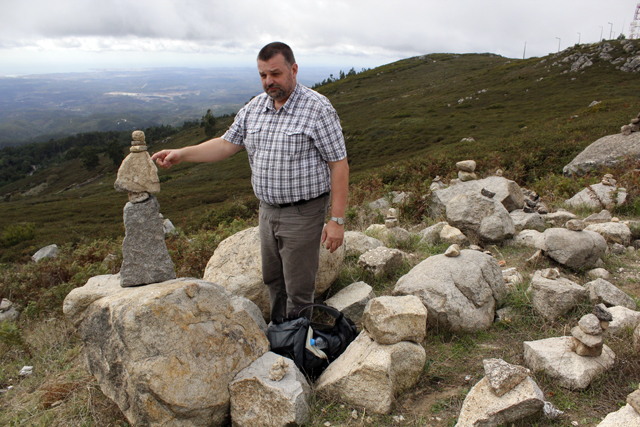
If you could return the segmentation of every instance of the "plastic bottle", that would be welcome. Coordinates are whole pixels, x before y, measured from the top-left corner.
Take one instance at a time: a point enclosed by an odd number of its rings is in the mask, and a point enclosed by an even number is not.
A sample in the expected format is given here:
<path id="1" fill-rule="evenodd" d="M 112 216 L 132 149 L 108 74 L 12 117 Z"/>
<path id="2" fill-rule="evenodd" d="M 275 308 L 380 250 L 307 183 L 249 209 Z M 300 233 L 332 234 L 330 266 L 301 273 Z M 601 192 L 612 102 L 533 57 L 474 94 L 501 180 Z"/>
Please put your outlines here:
<path id="1" fill-rule="evenodd" d="M 327 343 L 324 338 L 320 337 L 318 337 L 318 338 L 310 340 L 310 344 L 313 346 L 316 346 L 318 349 L 323 350 L 327 348 Z"/>

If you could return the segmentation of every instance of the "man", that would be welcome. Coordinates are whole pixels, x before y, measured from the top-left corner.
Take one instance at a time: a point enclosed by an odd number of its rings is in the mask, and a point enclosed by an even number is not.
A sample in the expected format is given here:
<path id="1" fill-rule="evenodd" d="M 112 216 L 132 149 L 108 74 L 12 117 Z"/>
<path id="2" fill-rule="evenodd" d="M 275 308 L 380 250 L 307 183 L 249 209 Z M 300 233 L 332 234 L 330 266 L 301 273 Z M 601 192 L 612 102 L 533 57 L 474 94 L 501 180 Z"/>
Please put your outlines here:
<path id="1" fill-rule="evenodd" d="M 246 147 L 252 172 L 253 189 L 260 202 L 260 230 L 263 280 L 269 289 L 272 321 L 279 322 L 292 309 L 305 303 L 313 302 L 319 259 L 320 242 L 332 253 L 342 245 L 344 236 L 344 218 L 347 200 L 349 170 L 344 139 L 337 114 L 326 97 L 297 83 L 296 79 L 298 68 L 292 50 L 285 43 L 275 42 L 267 45 L 259 52 L 257 60 L 258 69 L 265 93 L 254 98 L 238 112 L 232 125 L 224 135 L 197 145 L 175 150 L 162 150 L 151 157 L 160 167 L 167 168 L 182 161 L 201 162 L 221 161 Z M 331 220 L 324 226 L 329 198 L 331 193 Z"/>

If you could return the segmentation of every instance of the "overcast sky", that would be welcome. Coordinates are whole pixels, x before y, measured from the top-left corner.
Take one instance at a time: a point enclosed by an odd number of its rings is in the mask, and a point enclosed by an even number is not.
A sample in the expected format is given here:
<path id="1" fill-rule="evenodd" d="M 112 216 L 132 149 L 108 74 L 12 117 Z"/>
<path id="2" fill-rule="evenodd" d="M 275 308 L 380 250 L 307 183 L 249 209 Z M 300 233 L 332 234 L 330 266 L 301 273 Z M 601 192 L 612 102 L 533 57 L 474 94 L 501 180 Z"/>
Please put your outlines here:
<path id="1" fill-rule="evenodd" d="M 513 58 L 522 58 L 526 41 L 526 57 L 545 55 L 578 43 L 591 43 L 623 33 L 627 36 L 639 0 L 314 0 L 281 0 L 277 1 L 229 0 L 0 0 L 0 75 L 80 71 L 109 68 L 142 68 L 166 66 L 208 67 L 231 66 L 255 66 L 256 53 L 264 44 L 276 40 L 288 43 L 293 48 L 299 66 L 334 66 L 340 69 L 373 67 L 416 55 L 448 52 L 459 53 L 490 52 Z"/>

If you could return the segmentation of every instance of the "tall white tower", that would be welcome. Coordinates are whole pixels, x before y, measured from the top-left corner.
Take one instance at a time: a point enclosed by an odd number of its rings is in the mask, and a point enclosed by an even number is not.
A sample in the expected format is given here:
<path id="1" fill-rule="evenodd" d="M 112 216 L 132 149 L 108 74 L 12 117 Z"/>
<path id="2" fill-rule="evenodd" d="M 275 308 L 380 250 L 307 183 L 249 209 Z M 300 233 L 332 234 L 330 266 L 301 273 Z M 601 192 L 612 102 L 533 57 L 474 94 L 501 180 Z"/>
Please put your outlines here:
<path id="1" fill-rule="evenodd" d="M 640 3 L 638 3 L 636 9 L 633 20 L 630 25 L 630 34 L 629 38 L 632 39 L 640 39 Z"/>

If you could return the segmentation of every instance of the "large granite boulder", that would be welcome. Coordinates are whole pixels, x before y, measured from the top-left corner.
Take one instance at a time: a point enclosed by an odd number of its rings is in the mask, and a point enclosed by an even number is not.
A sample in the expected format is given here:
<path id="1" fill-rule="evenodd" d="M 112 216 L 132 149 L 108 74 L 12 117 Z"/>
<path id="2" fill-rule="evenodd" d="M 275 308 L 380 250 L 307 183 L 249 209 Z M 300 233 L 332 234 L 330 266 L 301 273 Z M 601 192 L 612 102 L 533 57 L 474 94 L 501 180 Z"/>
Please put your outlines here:
<path id="1" fill-rule="evenodd" d="M 509 425 L 513 422 L 541 414 L 544 403 L 544 394 L 531 378 L 527 377 L 512 389 L 502 396 L 497 396 L 492 390 L 486 376 L 480 381 L 468 393 L 463 403 L 456 427 L 494 426 Z"/>
<path id="2" fill-rule="evenodd" d="M 216 283 L 233 293 L 252 300 L 261 310 L 266 321 L 270 319 L 270 299 L 268 289 L 263 283 L 261 261 L 260 240 L 258 227 L 252 227 L 239 232 L 221 242 L 214 252 L 205 269 L 204 280 Z M 332 254 L 324 248 L 320 249 L 319 269 L 316 278 L 316 296 L 324 293 L 339 276 L 345 253 L 344 244 Z"/>
<path id="3" fill-rule="evenodd" d="M 470 331 L 489 328 L 494 319 L 494 309 L 506 296 L 506 287 L 499 264 L 494 258 L 481 252 L 473 250 L 462 250 L 458 257 L 448 257 L 442 254 L 427 258 L 398 280 L 393 291 L 393 295 L 414 295 L 420 298 L 428 311 L 427 323 L 447 327 L 455 331 L 461 330 Z"/>
<path id="4" fill-rule="evenodd" d="M 311 393 L 310 387 L 305 377 L 292 360 L 287 358 L 281 358 L 282 366 L 278 363 L 281 356 L 271 352 L 267 352 L 246 368 L 239 372 L 229 385 L 231 408 L 231 417 L 233 426 L 240 427 L 269 426 L 300 426 L 310 421 L 310 408 L 308 403 Z M 274 376 L 274 366 L 284 371 Z"/>
<path id="5" fill-rule="evenodd" d="M 103 393 L 115 402 L 133 425 L 198 426 L 223 426 L 228 422 L 230 399 L 228 386 L 237 373 L 268 351 L 269 342 L 257 323 L 263 321 L 256 309 L 253 315 L 242 308 L 250 301 L 232 294 L 218 285 L 199 279 L 180 279 L 139 287 L 121 288 L 118 275 L 92 277 L 85 286 L 70 291 L 64 302 L 63 310 L 66 316 L 78 329 L 79 334 L 84 343 L 88 369 L 97 380 Z"/>
<path id="6" fill-rule="evenodd" d="M 586 389 L 593 379 L 611 368 L 615 361 L 615 353 L 607 346 L 603 344 L 603 350 L 601 355 L 597 357 L 590 357 L 580 356 L 573 351 L 573 339 L 570 335 L 533 341 L 524 342 L 524 362 L 534 372 L 543 371 L 551 378 L 556 380 L 558 385 L 571 390 L 580 389 Z"/>
<path id="7" fill-rule="evenodd" d="M 603 207 L 611 207 L 614 205 L 621 205 L 625 203 L 626 199 L 626 189 L 620 187 L 610 186 L 602 184 L 593 184 L 576 194 L 565 202 L 567 205 L 578 208 L 579 207 L 587 207 L 595 209 Z"/>
<path id="8" fill-rule="evenodd" d="M 563 172 L 566 176 L 581 175 L 588 171 L 602 166 L 609 167 L 616 165 L 621 160 L 628 157 L 640 158 L 640 132 L 634 132 L 629 135 L 617 134 L 602 137 L 590 145 L 577 156 L 567 165 L 563 168 Z"/>
<path id="9" fill-rule="evenodd" d="M 426 360 L 426 352 L 422 346 L 413 342 L 405 341 L 390 345 L 377 344 L 366 332 L 362 331 L 341 356 L 333 362 L 329 366 L 318 379 L 315 386 L 316 391 L 331 398 L 338 399 L 355 406 L 364 407 L 366 411 L 381 414 L 389 414 L 398 394 L 414 385 L 418 381 Z"/>
<path id="10" fill-rule="evenodd" d="M 479 241 L 490 243 L 496 243 L 513 237 L 515 233 L 515 225 L 507 210 L 499 201 L 483 196 L 479 192 L 461 194 L 448 201 L 446 208 L 446 217 L 449 224 L 459 229 L 472 240 L 472 236 L 476 236 Z"/>
<path id="11" fill-rule="evenodd" d="M 534 273 L 529 290 L 534 308 L 548 320 L 553 321 L 566 314 L 588 298 L 588 291 L 580 285 L 565 278 L 560 278 L 550 279 L 543 277 L 542 272 L 539 270 Z"/>
<path id="12" fill-rule="evenodd" d="M 434 192 L 432 198 L 432 202 L 430 208 L 434 217 L 442 216 L 446 210 L 446 207 L 451 200 L 463 194 L 480 194 L 483 188 L 494 193 L 493 199 L 503 204 L 506 210 L 510 212 L 514 210 L 523 208 L 524 198 L 521 188 L 515 182 L 502 177 L 492 176 L 484 179 L 462 182 Z"/>
<path id="13" fill-rule="evenodd" d="M 613 335 L 621 333 L 627 330 L 634 330 L 640 323 L 640 312 L 623 306 L 614 306 L 608 308 L 613 318 L 609 324 L 605 334 Z"/>
<path id="14" fill-rule="evenodd" d="M 542 233 L 544 237 L 544 250 L 546 255 L 557 262 L 568 267 L 576 269 L 592 267 L 606 252 L 607 246 L 605 239 L 599 234 L 593 231 L 586 230 L 580 231 L 574 231 L 563 228 L 549 228 Z"/>

